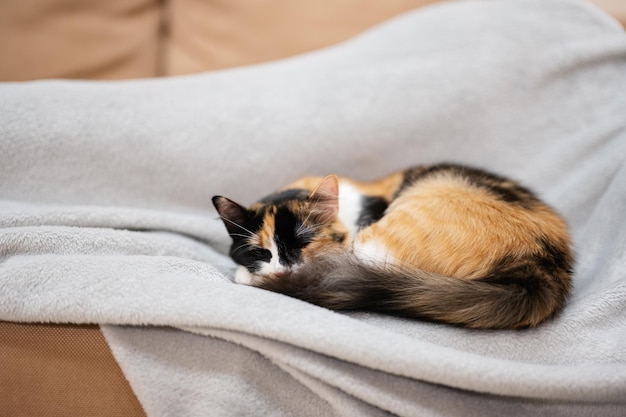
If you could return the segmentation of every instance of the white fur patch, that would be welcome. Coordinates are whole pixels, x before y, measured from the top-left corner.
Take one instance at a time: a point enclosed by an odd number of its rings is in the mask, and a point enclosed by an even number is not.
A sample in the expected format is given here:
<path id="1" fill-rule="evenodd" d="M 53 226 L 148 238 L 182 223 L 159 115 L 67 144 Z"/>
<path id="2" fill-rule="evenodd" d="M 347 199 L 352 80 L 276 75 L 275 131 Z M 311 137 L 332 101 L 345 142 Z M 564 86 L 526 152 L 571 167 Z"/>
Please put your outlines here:
<path id="1" fill-rule="evenodd" d="M 355 242 L 353 249 L 354 254 L 361 260 L 374 263 L 378 265 L 393 264 L 395 258 L 387 249 L 383 243 L 375 239 L 373 239 L 366 242 Z"/>
<path id="2" fill-rule="evenodd" d="M 258 272 L 259 275 L 279 274 L 287 271 L 287 268 L 280 263 L 280 258 L 278 253 L 278 249 L 274 239 L 271 239 L 270 246 L 266 248 L 270 251 L 271 255 L 270 263 L 263 263 L 261 268 Z"/>
<path id="3" fill-rule="evenodd" d="M 247 268 L 243 266 L 239 266 L 236 271 L 235 276 L 235 282 L 239 284 L 252 285 L 254 281 L 254 275 L 249 272 Z"/>
<path id="4" fill-rule="evenodd" d="M 345 226 L 350 230 L 353 237 L 355 236 L 358 230 L 357 222 L 362 211 L 362 194 L 352 185 L 342 180 L 339 185 L 339 209 L 338 216 Z"/>

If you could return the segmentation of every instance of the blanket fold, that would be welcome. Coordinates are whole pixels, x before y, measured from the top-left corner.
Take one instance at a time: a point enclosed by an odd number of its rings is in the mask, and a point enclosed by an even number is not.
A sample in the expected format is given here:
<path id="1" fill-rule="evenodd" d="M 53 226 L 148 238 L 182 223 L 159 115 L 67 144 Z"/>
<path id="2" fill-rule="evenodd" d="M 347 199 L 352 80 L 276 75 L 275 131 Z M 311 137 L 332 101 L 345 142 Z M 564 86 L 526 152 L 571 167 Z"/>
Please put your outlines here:
<path id="1" fill-rule="evenodd" d="M 149 416 L 207 415 L 338 416 L 488 416 L 515 415 L 622 416 L 626 408 L 626 93 L 626 35 L 618 24 L 581 0 L 467 0 L 425 8 L 400 16 L 342 45 L 287 60 L 239 69 L 167 79 L 102 82 L 50 81 L 0 84 L 0 320 L 23 322 L 99 323 L 124 372 Z M 291 298 L 231 282 L 235 265 L 226 255 L 229 239 L 211 206 L 211 196 L 220 193 L 247 204 L 303 175 L 341 174 L 366 181 L 412 165 L 445 160 L 473 165 L 519 179 L 562 213 L 570 224 L 577 254 L 573 293 L 563 313 L 537 328 L 521 331 L 477 331 L 363 312 L 339 314 Z"/>

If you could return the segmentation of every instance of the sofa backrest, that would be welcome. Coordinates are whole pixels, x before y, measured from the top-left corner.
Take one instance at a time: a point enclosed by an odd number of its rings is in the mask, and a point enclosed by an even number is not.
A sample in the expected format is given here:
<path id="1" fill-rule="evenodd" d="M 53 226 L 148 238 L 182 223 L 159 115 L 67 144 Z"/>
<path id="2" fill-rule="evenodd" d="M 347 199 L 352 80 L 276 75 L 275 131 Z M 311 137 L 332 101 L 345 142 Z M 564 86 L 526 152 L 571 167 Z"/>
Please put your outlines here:
<path id="1" fill-rule="evenodd" d="M 282 58 L 323 47 L 345 40 L 366 29 L 395 15 L 435 0 L 215 0 L 1 0 L 0 8 L 0 81 L 15 81 L 45 78 L 122 79 L 186 74 L 250 64 Z"/>

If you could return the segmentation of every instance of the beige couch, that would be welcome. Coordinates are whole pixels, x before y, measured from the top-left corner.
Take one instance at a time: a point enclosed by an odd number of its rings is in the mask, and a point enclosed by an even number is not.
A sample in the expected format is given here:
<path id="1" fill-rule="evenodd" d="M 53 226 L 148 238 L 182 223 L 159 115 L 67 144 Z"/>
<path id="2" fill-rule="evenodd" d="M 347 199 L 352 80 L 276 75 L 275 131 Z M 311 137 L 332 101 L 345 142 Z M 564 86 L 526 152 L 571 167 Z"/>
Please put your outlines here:
<path id="1" fill-rule="evenodd" d="M 293 0 L 261 0 L 252 2 L 244 0 L 39 0 L 5 0 L 0 3 L 0 48 L 3 58 L 0 62 L 0 81 L 18 81 L 45 78 L 122 79 L 186 74 L 250 64 L 282 58 L 334 44 L 404 11 L 442 0 L 321 0 L 317 1 Z M 626 25 L 626 3 L 622 0 L 590 0 L 611 14 Z"/>
<path id="2" fill-rule="evenodd" d="M 0 61 L 0 80 L 29 80 L 42 78 L 124 79 L 185 74 L 244 65 L 281 58 L 322 47 L 344 40 L 367 28 L 402 12 L 438 0 L 323 0 L 312 2 L 300 0 L 264 0 L 251 2 L 243 0 L 75 0 L 10 0 L 0 3 L 0 50 L 5 58 Z"/>

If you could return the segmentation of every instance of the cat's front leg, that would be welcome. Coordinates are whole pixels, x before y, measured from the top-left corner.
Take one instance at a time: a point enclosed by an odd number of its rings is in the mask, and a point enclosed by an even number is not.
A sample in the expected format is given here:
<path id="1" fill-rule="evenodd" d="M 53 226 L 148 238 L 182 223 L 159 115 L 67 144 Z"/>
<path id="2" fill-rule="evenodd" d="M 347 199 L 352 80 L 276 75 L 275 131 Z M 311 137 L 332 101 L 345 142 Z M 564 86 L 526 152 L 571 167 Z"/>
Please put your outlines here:
<path id="1" fill-rule="evenodd" d="M 255 275 L 249 272 L 247 268 L 243 266 L 239 266 L 235 274 L 235 282 L 239 284 L 252 285 L 253 285 L 254 281 Z"/>

